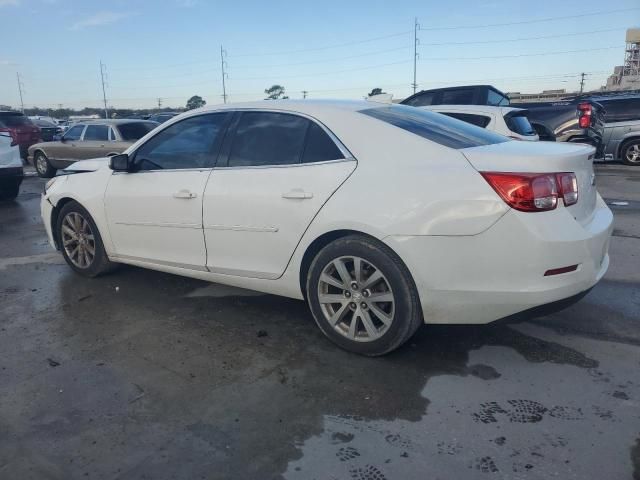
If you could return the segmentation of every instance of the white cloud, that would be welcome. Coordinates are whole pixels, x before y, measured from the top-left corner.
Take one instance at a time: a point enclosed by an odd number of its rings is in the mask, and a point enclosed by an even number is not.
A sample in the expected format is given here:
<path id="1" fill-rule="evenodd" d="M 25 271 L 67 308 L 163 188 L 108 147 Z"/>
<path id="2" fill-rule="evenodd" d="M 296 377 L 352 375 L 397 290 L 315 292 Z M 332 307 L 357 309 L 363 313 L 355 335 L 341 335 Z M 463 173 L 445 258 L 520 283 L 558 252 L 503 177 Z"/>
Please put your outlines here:
<path id="1" fill-rule="evenodd" d="M 20 4 L 21 0 L 0 0 L 0 7 L 9 6 L 17 6 Z"/>
<path id="2" fill-rule="evenodd" d="M 118 22 L 118 21 L 133 15 L 130 13 L 123 13 L 105 11 L 96 13 L 77 22 L 72 25 L 70 29 L 74 30 L 97 26 L 102 26 Z"/>

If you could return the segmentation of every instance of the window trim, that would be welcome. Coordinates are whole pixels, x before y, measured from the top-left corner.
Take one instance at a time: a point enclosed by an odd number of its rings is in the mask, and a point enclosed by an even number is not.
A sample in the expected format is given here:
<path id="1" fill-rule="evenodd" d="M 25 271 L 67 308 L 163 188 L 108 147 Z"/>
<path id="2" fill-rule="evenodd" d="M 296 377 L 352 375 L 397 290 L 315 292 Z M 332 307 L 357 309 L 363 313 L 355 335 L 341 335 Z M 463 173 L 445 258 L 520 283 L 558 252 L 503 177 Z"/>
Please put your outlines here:
<path id="1" fill-rule="evenodd" d="M 309 166 L 348 161 L 356 161 L 356 159 L 347 148 L 329 128 L 317 119 L 305 113 L 287 110 L 283 110 L 263 108 L 238 108 L 232 110 L 234 115 L 228 129 L 214 169 L 238 170 L 243 169 L 289 168 Z M 302 160 L 298 163 L 293 164 L 271 165 L 229 166 L 228 163 L 232 145 L 241 116 L 242 112 L 254 112 L 284 114 L 292 115 L 304 118 L 318 125 L 329 137 L 334 143 L 343 155 L 343 158 L 324 161 L 303 163 Z M 305 149 L 307 140 L 308 128 L 305 134 Z"/>
<path id="2" fill-rule="evenodd" d="M 133 173 L 137 174 L 151 172 L 175 172 L 198 171 L 209 171 L 215 168 L 220 158 L 221 151 L 226 140 L 230 125 L 233 119 L 233 115 L 228 115 L 223 125 L 220 139 L 216 139 L 211 148 L 212 158 L 212 164 L 204 167 L 196 167 L 169 169 L 134 170 L 131 172 L 120 172 L 123 173 Z M 211 111 L 202 112 L 182 118 L 178 121 L 174 122 L 165 122 L 162 126 L 155 134 L 139 145 L 132 151 L 128 153 L 132 165 L 135 165 L 135 160 L 140 149 L 159 135 L 163 133 L 166 129 L 183 122 L 195 118 L 215 114 L 225 114 L 234 113 L 230 110 L 223 109 Z"/>

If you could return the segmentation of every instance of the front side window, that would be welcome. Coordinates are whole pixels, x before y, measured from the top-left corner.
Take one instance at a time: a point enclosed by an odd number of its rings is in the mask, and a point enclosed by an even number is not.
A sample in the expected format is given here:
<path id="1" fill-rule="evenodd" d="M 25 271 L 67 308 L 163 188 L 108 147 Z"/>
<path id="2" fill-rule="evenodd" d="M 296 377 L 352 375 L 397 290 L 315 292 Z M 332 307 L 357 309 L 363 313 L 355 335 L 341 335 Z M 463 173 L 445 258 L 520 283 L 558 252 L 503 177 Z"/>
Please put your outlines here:
<path id="1" fill-rule="evenodd" d="M 459 149 L 501 143 L 509 140 L 506 137 L 443 115 L 423 109 L 402 105 L 390 105 L 392 106 L 366 109 L 359 112 L 444 146 Z"/>
<path id="2" fill-rule="evenodd" d="M 435 93 L 432 92 L 420 94 L 416 96 L 406 100 L 403 104 L 409 105 L 417 107 L 422 106 L 429 106 L 433 104 Z"/>
<path id="3" fill-rule="evenodd" d="M 444 91 L 442 94 L 442 98 L 439 104 L 449 105 L 474 104 L 474 90 L 470 89 L 455 89 L 457 90 Z"/>
<path id="4" fill-rule="evenodd" d="M 134 161 L 138 170 L 183 169 L 192 168 L 211 168 L 215 162 L 215 151 L 226 125 L 227 113 L 217 113 L 191 117 L 170 126 L 149 140 L 136 151 Z"/>
<path id="5" fill-rule="evenodd" d="M 72 127 L 65 133 L 64 138 L 66 140 L 76 141 L 80 139 L 82 134 L 82 132 L 84 129 L 84 125 L 76 125 Z"/>
<path id="6" fill-rule="evenodd" d="M 243 112 L 237 127 L 231 148 L 228 163 L 228 167 L 251 166 L 287 165 L 301 163 L 306 132 L 309 124 L 309 120 L 295 115 L 281 113 L 261 112 Z"/>
<path id="7" fill-rule="evenodd" d="M 109 127 L 106 125 L 88 125 L 85 132 L 84 139 L 86 141 L 107 141 L 108 137 Z"/>

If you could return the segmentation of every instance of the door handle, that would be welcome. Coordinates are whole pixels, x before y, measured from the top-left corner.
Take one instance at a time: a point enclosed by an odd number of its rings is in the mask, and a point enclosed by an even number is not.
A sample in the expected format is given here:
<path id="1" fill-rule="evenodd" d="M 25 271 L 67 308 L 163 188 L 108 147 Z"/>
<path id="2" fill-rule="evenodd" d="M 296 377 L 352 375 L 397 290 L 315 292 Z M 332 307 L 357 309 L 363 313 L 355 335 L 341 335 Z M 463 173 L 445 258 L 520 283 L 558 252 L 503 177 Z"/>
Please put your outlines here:
<path id="1" fill-rule="evenodd" d="M 193 199 L 197 197 L 197 193 L 195 193 L 185 189 L 178 191 L 173 194 L 173 197 L 179 199 Z"/>
<path id="2" fill-rule="evenodd" d="M 309 199 L 313 198 L 313 193 L 309 192 L 306 192 L 301 189 L 292 189 L 291 191 L 282 194 L 282 198 L 289 199 Z"/>

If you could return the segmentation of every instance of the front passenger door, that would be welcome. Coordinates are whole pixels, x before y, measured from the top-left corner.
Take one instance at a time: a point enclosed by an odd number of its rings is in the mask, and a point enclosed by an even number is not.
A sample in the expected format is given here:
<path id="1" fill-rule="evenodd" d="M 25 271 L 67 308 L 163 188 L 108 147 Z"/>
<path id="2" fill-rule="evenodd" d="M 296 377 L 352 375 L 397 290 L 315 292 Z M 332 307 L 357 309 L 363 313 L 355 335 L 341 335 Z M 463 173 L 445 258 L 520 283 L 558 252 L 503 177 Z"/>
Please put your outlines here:
<path id="1" fill-rule="evenodd" d="M 206 254 L 202 224 L 202 201 L 206 183 L 215 161 L 227 123 L 228 113 L 210 113 L 189 117 L 162 130 L 143 144 L 132 154 L 133 172 L 112 172 L 105 195 L 105 206 L 111 239 L 114 245 L 116 256 L 125 260 L 138 261 L 205 271 Z"/>

